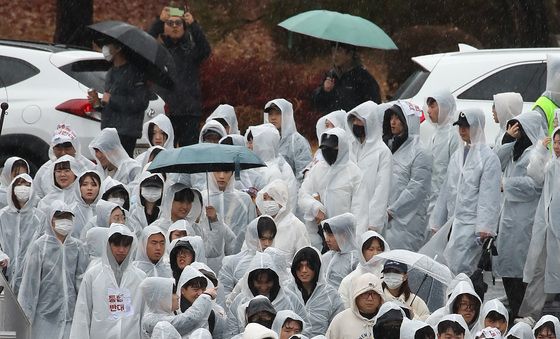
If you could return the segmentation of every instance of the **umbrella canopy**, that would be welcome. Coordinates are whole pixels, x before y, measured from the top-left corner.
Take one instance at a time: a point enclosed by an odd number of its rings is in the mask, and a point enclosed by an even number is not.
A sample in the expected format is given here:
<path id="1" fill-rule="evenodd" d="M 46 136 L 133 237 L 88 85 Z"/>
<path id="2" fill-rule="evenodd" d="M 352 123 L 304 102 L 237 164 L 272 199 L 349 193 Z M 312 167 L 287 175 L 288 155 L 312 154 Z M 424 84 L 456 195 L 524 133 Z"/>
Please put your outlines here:
<path id="1" fill-rule="evenodd" d="M 93 32 L 95 41 L 113 40 L 122 44 L 128 50 L 129 61 L 145 71 L 148 79 L 153 81 L 162 87 L 169 88 L 173 87 L 172 75 L 175 68 L 174 60 L 166 48 L 150 35 L 137 27 L 120 21 L 105 21 L 88 26 Z"/>
<path id="2" fill-rule="evenodd" d="M 313 10 L 296 15 L 281 22 L 278 25 L 290 31 L 307 35 L 326 40 L 348 44 L 356 46 L 391 50 L 392 49 L 398 49 L 393 41 L 383 30 L 373 23 L 360 17 L 342 13 L 324 10 Z"/>
<path id="3" fill-rule="evenodd" d="M 452 273 L 447 266 L 444 265 L 425 255 L 410 251 L 397 249 L 381 253 L 376 255 L 375 258 L 379 259 L 392 260 L 407 264 L 409 268 L 413 268 L 422 272 L 447 285 L 451 282 L 454 277 Z"/>
<path id="4" fill-rule="evenodd" d="M 147 171 L 158 173 L 158 172 L 175 173 L 195 173 L 225 171 L 235 171 L 237 178 L 240 170 L 266 166 L 260 158 L 250 150 L 243 146 L 236 146 L 220 144 L 203 143 L 193 145 L 160 152 L 155 158 L 149 167 Z"/>

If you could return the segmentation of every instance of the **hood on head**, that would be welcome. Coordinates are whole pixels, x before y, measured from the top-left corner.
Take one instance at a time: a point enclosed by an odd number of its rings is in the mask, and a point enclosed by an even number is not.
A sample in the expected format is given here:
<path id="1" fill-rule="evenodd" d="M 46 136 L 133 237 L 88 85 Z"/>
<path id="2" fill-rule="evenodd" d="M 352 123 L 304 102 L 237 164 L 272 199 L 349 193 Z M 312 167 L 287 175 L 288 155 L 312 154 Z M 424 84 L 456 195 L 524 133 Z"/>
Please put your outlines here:
<path id="1" fill-rule="evenodd" d="M 88 253 L 90 258 L 101 258 L 103 252 L 104 244 L 108 238 L 107 234 L 108 234 L 109 227 L 93 227 L 87 231 L 86 236 L 86 244 L 88 249 Z"/>
<path id="2" fill-rule="evenodd" d="M 202 202 L 196 198 L 201 196 L 199 191 L 181 183 L 176 183 L 169 186 L 164 186 L 162 200 L 161 205 L 161 217 L 166 219 L 171 220 L 171 210 L 174 197 L 176 193 L 184 189 L 188 189 L 192 191 L 194 195 L 194 200 L 193 200 L 191 209 L 187 215 L 186 219 L 192 224 L 199 218 L 202 211 Z"/>
<path id="3" fill-rule="evenodd" d="M 252 220 L 247 226 L 246 232 L 245 235 L 245 244 L 247 248 L 247 249 L 257 251 L 262 251 L 260 244 L 258 233 L 258 221 L 265 216 L 261 216 Z"/>
<path id="4" fill-rule="evenodd" d="M 59 164 L 67 162 L 69 163 L 70 169 L 75 176 L 76 176 L 76 181 L 78 176 L 81 172 L 82 168 L 78 163 L 75 158 L 69 155 L 63 155 L 63 156 L 59 158 L 54 161 L 51 167 L 52 173 L 52 184 L 59 189 L 61 189 L 60 188 L 56 182 L 55 173 L 55 167 Z"/>
<path id="5" fill-rule="evenodd" d="M 101 198 L 101 190 L 102 176 L 97 171 L 93 170 L 87 170 L 78 175 L 73 185 L 74 195 L 74 199 L 84 204 L 86 204 L 84 200 L 83 199 L 81 192 L 81 187 L 80 182 L 82 178 L 89 174 L 94 176 L 97 178 L 99 186 L 99 191 L 96 197 L 92 203 L 89 205 L 96 205 Z"/>
<path id="6" fill-rule="evenodd" d="M 345 131 L 347 122 L 346 121 L 347 115 L 346 111 L 342 110 L 338 110 L 327 114 L 321 117 L 317 120 L 316 127 L 316 133 L 318 141 L 320 142 L 321 136 L 324 132 L 328 130 L 326 126 L 327 119 L 335 127 L 341 128 Z"/>
<path id="7" fill-rule="evenodd" d="M 552 54 L 547 54 L 547 75 L 546 90 L 555 93 L 560 93 L 560 56 Z"/>
<path id="8" fill-rule="evenodd" d="M 296 124 L 295 124 L 293 108 L 292 104 L 288 101 L 280 98 L 272 100 L 266 103 L 265 107 L 265 111 L 270 108 L 273 104 L 277 106 L 280 110 L 282 115 L 281 134 L 281 138 L 285 138 L 297 132 Z M 264 112 L 263 115 L 263 122 L 268 124 L 268 113 Z"/>
<path id="9" fill-rule="evenodd" d="M 405 317 L 402 322 L 400 329 L 400 339 L 414 339 L 417 332 L 424 329 L 429 329 L 435 335 L 433 328 L 428 324 L 422 321 L 416 320 L 411 320 Z"/>
<path id="10" fill-rule="evenodd" d="M 271 313 L 274 316 L 278 315 L 276 311 L 270 300 L 266 297 L 261 295 L 257 295 L 250 300 L 247 304 L 245 308 L 245 315 L 246 323 L 248 323 L 248 319 L 262 311 Z"/>
<path id="11" fill-rule="evenodd" d="M 140 289 L 149 312 L 152 312 L 160 314 L 169 314 L 173 313 L 172 306 L 173 286 L 175 282 L 173 278 L 154 277 L 147 277 L 140 285 Z"/>
<path id="12" fill-rule="evenodd" d="M 456 120 L 456 102 L 454 97 L 451 93 L 449 89 L 436 90 L 432 95 L 428 96 L 432 98 L 437 102 L 439 110 L 437 126 L 443 126 L 447 125 Z M 427 105 L 427 97 L 425 101 Z M 428 118 L 427 120 L 432 121 Z"/>
<path id="13" fill-rule="evenodd" d="M 207 329 L 203 328 L 199 328 L 194 331 L 189 335 L 189 339 L 211 339 L 213 338 L 212 335 Z"/>
<path id="14" fill-rule="evenodd" d="M 101 187 L 101 193 L 102 191 L 101 200 L 107 200 L 110 194 L 111 194 L 117 190 L 120 190 L 126 192 L 125 202 L 123 207 L 128 211 L 130 207 L 130 198 L 131 194 L 126 185 L 119 181 L 112 178 L 113 177 L 107 176 L 103 181 Z"/>
<path id="15" fill-rule="evenodd" d="M 249 133 L 251 133 L 253 137 L 253 152 L 260 158 L 265 162 L 270 161 L 274 159 L 278 156 L 279 152 L 280 139 L 280 135 L 278 131 L 272 124 L 268 123 L 256 126 L 252 126 L 247 129 L 245 137 L 247 138 Z"/>
<path id="16" fill-rule="evenodd" d="M 464 294 L 467 294 L 475 298 L 478 302 L 479 308 L 482 304 L 482 303 L 479 297 L 475 291 L 471 282 L 463 281 L 459 281 L 455 287 L 449 299 L 446 304 L 446 308 L 450 314 L 455 313 L 453 310 L 453 306 L 458 297 Z M 480 317 L 480 309 L 476 312 L 474 321 L 476 322 Z"/>
<path id="17" fill-rule="evenodd" d="M 295 282 L 301 288 L 303 287 L 300 281 L 297 277 L 297 272 L 299 265 L 302 261 L 307 261 L 309 266 L 312 268 L 315 274 L 314 283 L 317 283 L 324 280 L 325 278 L 321 271 L 322 267 L 322 258 L 318 250 L 313 247 L 304 247 L 297 251 L 292 261 L 291 268 L 291 272 Z"/>
<path id="18" fill-rule="evenodd" d="M 286 321 L 286 320 L 290 319 L 295 321 L 300 322 L 302 332 L 303 332 L 305 324 L 304 320 L 301 317 L 291 310 L 280 310 L 276 315 L 271 329 L 280 336 L 282 327 Z"/>
<path id="19" fill-rule="evenodd" d="M 457 314 L 450 314 L 443 316 L 438 323 L 438 325 L 444 321 L 452 321 L 458 323 L 465 331 L 464 339 L 469 339 L 473 338 L 468 327 L 465 321 L 461 315 Z M 437 326 L 436 324 L 435 329 L 437 332 Z M 436 332 L 436 336 L 437 337 L 438 332 L 437 334 Z"/>
<path id="20" fill-rule="evenodd" d="M 126 225 L 113 223 L 109 228 L 107 233 L 107 237 L 105 243 L 105 252 L 103 250 L 102 261 L 104 265 L 113 267 L 117 266 L 116 260 L 113 255 L 108 241 L 111 236 L 118 233 L 119 234 L 133 238 L 133 240 L 127 255 L 123 262 L 119 265 L 123 270 L 128 267 L 136 250 L 137 246 L 137 240 L 133 233 Z"/>
<path id="21" fill-rule="evenodd" d="M 277 334 L 273 331 L 259 324 L 255 323 L 251 323 L 246 326 L 241 338 L 244 339 L 278 339 Z"/>
<path id="22" fill-rule="evenodd" d="M 508 325 L 509 317 L 509 312 L 503 304 L 499 299 L 492 299 L 486 302 L 485 302 L 481 309 L 481 314 L 479 318 L 480 328 L 485 328 L 484 321 L 485 319 L 491 311 L 495 311 L 501 315 L 506 319 L 506 325 Z M 507 329 L 510 326 L 506 326 Z"/>
<path id="23" fill-rule="evenodd" d="M 166 134 L 167 138 L 163 146 L 166 149 L 170 149 L 174 148 L 173 144 L 174 140 L 174 132 L 172 124 L 169 118 L 164 114 L 159 114 L 150 120 L 144 123 L 142 131 L 142 137 L 146 139 L 152 146 L 151 141 L 148 134 L 150 124 L 154 124 Z"/>
<path id="24" fill-rule="evenodd" d="M 97 226 L 102 227 L 108 228 L 110 225 L 110 214 L 117 208 L 121 208 L 118 204 L 108 201 L 104 200 L 99 200 L 96 205 L 95 210 L 96 210 Z"/>
<path id="25" fill-rule="evenodd" d="M 498 119 L 501 130 L 505 130 L 507 121 L 517 116 L 522 113 L 523 107 L 523 99 L 521 94 L 513 92 L 508 92 L 504 93 L 499 93 L 494 95 L 494 106 Z"/>
<path id="26" fill-rule="evenodd" d="M 186 231 L 188 236 L 196 235 L 194 229 L 189 221 L 183 219 L 177 221 L 170 225 L 167 231 L 166 237 L 166 241 L 167 243 L 171 243 L 171 233 L 174 231 Z"/>
<path id="27" fill-rule="evenodd" d="M 141 194 L 141 189 L 143 184 L 148 181 L 156 181 L 161 184 L 162 192 L 162 196 L 163 198 L 163 194 L 165 181 L 161 173 L 152 173 L 145 171 L 140 174 L 139 184 L 134 187 L 132 195 L 136 198 L 136 202 L 144 206 L 145 200 Z M 161 197 L 159 200 L 161 206 Z"/>
<path id="28" fill-rule="evenodd" d="M 136 261 L 151 262 L 151 261 L 148 257 L 147 252 L 147 248 L 148 241 L 150 236 L 157 234 L 161 234 L 165 239 L 165 234 L 163 230 L 157 226 L 153 225 L 149 225 L 142 230 L 142 234 L 141 243 L 136 253 Z M 159 261 L 159 263 L 163 261 L 163 254 L 162 256 Z M 165 247 L 164 248 L 162 254 L 166 253 L 165 252 Z M 166 240 L 164 247 L 167 244 Z"/>
<path id="29" fill-rule="evenodd" d="M 272 271 L 274 278 L 274 285 L 271 290 L 270 298 L 273 302 L 280 290 L 279 277 L 278 270 L 272 257 L 267 253 L 257 252 L 249 264 L 247 271 L 243 278 L 242 289 L 246 296 L 251 296 L 249 295 L 255 296 L 257 295 L 256 290 L 254 290 L 252 285 L 251 278 L 258 270 L 268 270 Z"/>
<path id="30" fill-rule="evenodd" d="M 406 317 L 406 316 L 400 305 L 398 305 L 392 301 L 388 301 L 381 305 L 375 318 L 375 324 L 373 330 L 374 337 L 381 337 L 387 334 L 382 326 L 388 323 L 402 322 Z M 392 334 L 388 336 L 392 339 Z M 400 335 L 400 326 L 398 332 Z"/>
<path id="31" fill-rule="evenodd" d="M 166 321 L 159 321 L 155 326 L 153 330 L 151 339 L 181 339 L 181 335 L 178 332 L 173 325 Z M 195 338 L 206 339 L 205 337 L 197 337 Z M 194 334 L 196 331 L 192 333 Z M 211 339 L 211 335 L 209 338 Z"/>
<path id="32" fill-rule="evenodd" d="M 237 146 L 246 146 L 246 141 L 244 136 L 239 134 L 229 134 L 220 139 L 220 144 L 224 144 L 224 141 L 229 138 L 231 138 L 232 144 L 232 145 Z"/>
<path id="33" fill-rule="evenodd" d="M 356 117 L 364 122 L 365 132 L 366 138 L 366 142 L 374 143 L 382 140 L 382 129 L 383 115 L 378 113 L 378 106 L 375 102 L 371 101 L 366 101 L 348 112 L 347 118 L 347 122 L 349 131 L 352 131 L 352 118 Z M 353 138 L 357 141 L 360 142 L 358 138 L 352 133 Z"/>
<path id="34" fill-rule="evenodd" d="M 261 212 L 264 211 L 263 203 L 264 205 L 264 194 L 266 193 L 277 203 L 281 206 L 280 209 L 274 219 L 279 220 L 284 217 L 287 213 L 291 212 L 289 201 L 289 192 L 287 184 L 283 180 L 279 179 L 275 179 L 268 184 L 259 191 L 255 200 L 256 205 Z"/>
<path id="35" fill-rule="evenodd" d="M 45 220 L 46 223 L 45 228 L 45 233 L 50 235 L 56 237 L 56 235 L 52 227 L 52 223 L 55 213 L 59 212 L 66 213 L 70 213 L 73 217 L 74 213 L 71 207 L 63 201 L 59 200 L 53 200 L 48 207 L 48 214 Z"/>
<path id="36" fill-rule="evenodd" d="M 533 145 L 536 145 L 543 137 L 544 139 L 545 134 L 541 127 L 542 117 L 540 114 L 534 111 L 529 111 L 521 114 L 512 119 L 518 121 L 522 128 L 525 133 Z"/>
<path id="37" fill-rule="evenodd" d="M 360 238 L 359 249 L 358 247 L 359 252 L 360 260 L 362 264 L 366 264 L 365 258 L 363 257 L 363 253 L 362 249 L 364 245 L 368 240 L 372 238 L 376 238 L 383 242 L 384 251 L 382 252 L 386 252 L 390 251 L 390 247 L 388 243 L 386 241 L 383 236 L 376 232 L 371 230 L 368 230 L 361 235 Z M 368 261 L 368 262 L 372 262 L 375 256 Z"/>
<path id="38" fill-rule="evenodd" d="M 130 158 L 125 150 L 122 145 L 118 136 L 117 130 L 114 128 L 105 128 L 90 142 L 89 147 L 91 155 L 96 160 L 95 153 L 95 149 L 97 149 L 103 153 L 104 153 L 110 163 L 119 168 L 123 162 Z"/>
<path id="39" fill-rule="evenodd" d="M 324 223 L 328 223 L 334 235 L 340 249 L 341 253 L 347 253 L 357 249 L 357 246 L 355 238 L 356 220 L 353 214 L 349 213 L 345 213 L 328 219 L 323 220 L 321 223 L 321 227 L 324 227 Z"/>
<path id="40" fill-rule="evenodd" d="M 536 331 L 543 325 L 548 322 L 552 322 L 554 326 L 554 329 L 556 334 L 560 333 L 560 322 L 558 318 L 552 315 L 543 315 L 537 322 L 533 327 L 533 332 L 535 335 L 535 339 L 536 337 Z"/>
<path id="41" fill-rule="evenodd" d="M 471 145 L 480 144 L 485 144 L 486 142 L 485 134 L 484 130 L 485 126 L 485 118 L 484 114 L 482 110 L 478 108 L 467 108 L 460 111 L 464 114 L 470 126 L 470 133 Z"/>
<path id="42" fill-rule="evenodd" d="M 237 119 L 234 107 L 228 104 L 220 104 L 206 120 L 206 122 L 217 119 L 224 119 L 228 125 L 230 129 L 229 134 L 239 134 L 238 122 Z"/>
<path id="43" fill-rule="evenodd" d="M 200 271 L 205 277 L 208 283 L 208 288 L 216 287 L 219 285 L 219 281 L 218 281 L 216 273 L 207 265 L 201 262 L 196 261 L 190 264 L 190 266 Z"/>
<path id="44" fill-rule="evenodd" d="M 12 157 L 9 157 L 5 162 L 2 169 L 0 176 L 0 185 L 6 187 L 12 182 L 11 173 L 13 169 L 14 163 L 21 160 L 22 161 L 26 164 L 27 168 L 27 172 L 29 173 L 29 166 L 28 162 L 24 159 L 16 156 Z"/>
<path id="45" fill-rule="evenodd" d="M 235 176 L 235 172 L 231 171 L 233 172 L 224 190 L 225 191 L 221 191 L 218 184 L 217 180 L 213 173 L 214 172 L 209 172 L 208 175 L 208 187 L 211 198 L 213 194 L 230 193 L 234 191 L 235 189 L 235 185 L 236 181 Z M 203 198 L 207 204 L 206 200 L 207 196 L 208 195 L 203 195 Z"/>
<path id="46" fill-rule="evenodd" d="M 227 133 L 224 127 L 218 122 L 214 120 L 211 120 L 206 122 L 204 126 L 202 128 L 199 135 L 199 143 L 203 143 L 203 135 L 210 131 L 214 132 L 219 135 L 219 139 L 220 139 L 227 135 Z"/>
<path id="47" fill-rule="evenodd" d="M 512 336 L 519 338 L 533 338 L 533 334 L 532 329 L 527 323 L 523 322 L 517 322 L 507 333 L 507 337 L 505 338 Z"/>
<path id="48" fill-rule="evenodd" d="M 320 140 L 322 140 L 324 136 L 329 136 L 333 135 L 337 137 L 338 141 L 338 151 L 336 160 L 332 166 L 343 165 L 348 164 L 349 160 L 349 142 L 346 131 L 340 128 L 336 127 L 324 132 L 321 136 Z"/>
<path id="49" fill-rule="evenodd" d="M 356 299 L 359 295 L 369 291 L 373 291 L 379 295 L 381 299 L 382 305 L 384 301 L 384 294 L 382 288 L 382 281 L 375 275 L 371 273 L 365 273 L 352 280 L 352 291 L 351 295 L 352 297 L 352 301 L 351 308 L 355 314 L 360 314 L 358 307 L 356 304 Z"/>
<path id="50" fill-rule="evenodd" d="M 18 175 L 11 181 L 6 190 L 6 195 L 7 204 L 8 208 L 13 211 L 17 211 L 13 196 L 13 191 L 16 182 L 22 179 L 31 184 L 30 189 L 31 187 L 29 198 L 25 205 L 19 210 L 25 211 L 34 207 L 33 204 L 35 198 L 33 180 L 28 174 L 24 173 Z"/>
<path id="51" fill-rule="evenodd" d="M 195 278 L 201 278 L 199 277 L 206 279 L 206 277 L 198 270 L 190 266 L 186 266 L 183 270 L 178 281 L 177 289 L 176 294 L 180 296 L 181 296 L 181 288 L 187 283 L 191 280 Z"/>

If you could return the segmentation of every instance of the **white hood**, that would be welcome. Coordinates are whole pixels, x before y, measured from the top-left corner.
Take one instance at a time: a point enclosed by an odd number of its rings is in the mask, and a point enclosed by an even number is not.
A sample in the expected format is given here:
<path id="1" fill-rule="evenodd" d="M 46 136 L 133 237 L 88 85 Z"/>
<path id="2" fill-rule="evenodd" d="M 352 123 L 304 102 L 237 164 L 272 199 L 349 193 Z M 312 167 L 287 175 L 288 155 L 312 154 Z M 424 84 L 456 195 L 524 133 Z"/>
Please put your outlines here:
<path id="1" fill-rule="evenodd" d="M 115 166 L 115 167 L 120 168 L 123 163 L 128 160 L 131 159 L 121 144 L 116 128 L 105 128 L 90 142 L 89 147 L 91 155 L 95 160 L 95 149 L 97 149 L 104 153 L 109 162 Z M 99 163 L 97 167 L 99 171 L 103 171 Z"/>
<path id="2" fill-rule="evenodd" d="M 523 99 L 521 94 L 513 92 L 507 92 L 505 93 L 499 93 L 494 95 L 494 104 L 500 127 L 501 130 L 505 131 L 506 123 L 521 113 L 523 108 Z"/>
<path id="3" fill-rule="evenodd" d="M 173 288 L 175 282 L 173 278 L 153 277 L 148 277 L 139 285 L 148 311 L 153 313 L 169 315 L 173 312 L 172 308 Z"/>
<path id="4" fill-rule="evenodd" d="M 237 119 L 234 107 L 228 104 L 220 104 L 206 120 L 206 122 L 220 118 L 226 121 L 230 129 L 229 134 L 239 134 L 238 122 Z"/>
<path id="5" fill-rule="evenodd" d="M 146 247 L 148 243 L 149 237 L 156 234 L 161 234 L 165 238 L 165 234 L 163 230 L 157 226 L 153 225 L 149 225 L 142 230 L 142 236 L 140 245 L 136 253 L 136 261 L 151 262 L 147 254 Z M 158 263 L 163 263 L 164 257 L 163 254 Z M 163 253 L 165 252 L 167 246 L 165 246 Z M 167 240 L 164 244 L 167 245 Z"/>
<path id="6" fill-rule="evenodd" d="M 433 330 L 430 325 L 424 322 L 417 320 L 409 320 L 408 318 L 404 317 L 400 328 L 400 339 L 415 339 L 415 336 L 416 332 L 426 327 L 428 327 Z"/>
<path id="7" fill-rule="evenodd" d="M 208 131 L 212 131 L 217 133 L 220 137 L 220 139 L 227 135 L 227 133 L 224 127 L 218 122 L 214 120 L 208 120 L 202 128 L 199 135 L 199 143 L 203 143 L 203 138 L 204 134 Z"/>
<path id="8" fill-rule="evenodd" d="M 345 213 L 340 215 L 324 220 L 320 223 L 323 228 L 325 223 L 328 223 L 335 237 L 341 253 L 348 253 L 354 250 L 357 250 L 357 246 L 355 238 L 356 220 L 353 214 L 349 213 Z"/>
<path id="9" fill-rule="evenodd" d="M 271 329 L 279 336 L 280 336 L 282 327 L 286 321 L 286 320 L 290 319 L 301 322 L 302 326 L 302 333 L 305 327 L 305 323 L 303 319 L 301 317 L 291 310 L 282 310 L 277 312 Z"/>
<path id="10" fill-rule="evenodd" d="M 487 316 L 491 311 L 495 311 L 506 318 L 506 328 L 508 328 L 509 314 L 506 308 L 503 304 L 499 299 L 492 299 L 486 302 L 485 302 L 481 309 L 479 320 L 479 325 L 481 329 L 485 328 L 484 321 Z"/>
<path id="11" fill-rule="evenodd" d="M 384 252 L 390 251 L 390 246 L 386 241 L 383 236 L 376 232 L 371 230 L 370 230 L 363 233 L 360 237 L 360 241 L 358 251 L 359 252 L 360 264 L 367 266 L 377 264 L 381 264 L 380 260 L 376 260 L 375 256 L 370 259 L 370 260 L 366 262 L 364 256 L 363 258 L 363 253 L 362 249 L 366 241 L 367 241 L 371 238 L 376 238 L 380 239 L 383 243 L 384 247 Z"/>
<path id="12" fill-rule="evenodd" d="M 345 167 L 350 160 L 349 150 L 350 146 L 346 131 L 341 128 L 336 127 L 325 131 L 321 136 L 320 141 L 323 137 L 323 135 L 327 136 L 332 135 L 336 136 L 338 140 L 338 151 L 336 161 L 330 166 L 331 168 L 336 167 Z"/>
<path id="13" fill-rule="evenodd" d="M 439 110 L 437 126 L 435 127 L 443 127 L 450 124 L 456 120 L 456 103 L 455 99 L 451 93 L 449 89 L 444 89 L 433 92 L 435 93 L 429 96 L 437 102 Z M 427 120 L 433 124 L 429 118 Z"/>
<path id="14" fill-rule="evenodd" d="M 275 99 L 266 103 L 265 110 L 269 108 L 273 103 L 280 109 L 282 117 L 281 132 L 281 138 L 284 139 L 288 137 L 297 132 L 296 124 L 295 124 L 293 108 L 292 104 L 288 101 L 284 99 Z M 265 112 L 263 115 L 263 123 L 268 123 L 268 113 Z"/>
<path id="15" fill-rule="evenodd" d="M 273 331 L 259 324 L 255 323 L 249 323 L 245 328 L 244 332 L 241 338 L 244 339 L 267 339 L 271 338 L 274 339 L 278 339 L 277 334 Z"/>
<path id="16" fill-rule="evenodd" d="M 372 101 L 368 101 L 359 105 L 350 111 L 347 116 L 347 122 L 349 131 L 352 131 L 352 117 L 356 117 L 364 122 L 366 139 L 366 143 L 374 144 L 377 142 L 382 142 L 382 135 L 383 113 L 378 111 L 378 105 Z M 352 134 L 355 140 L 359 143 L 359 140 Z"/>
<path id="17" fill-rule="evenodd" d="M 97 226 L 107 228 L 110 226 L 110 214 L 117 208 L 121 208 L 118 204 L 111 202 L 103 200 L 99 200 L 96 206 L 96 210 Z"/>
<path id="18" fill-rule="evenodd" d="M 521 114 L 513 119 L 518 121 L 533 145 L 537 145 L 540 141 L 545 135 L 545 134 L 541 127 L 542 117 L 540 114 L 534 111 L 529 111 Z"/>
<path id="19" fill-rule="evenodd" d="M 166 321 L 159 321 L 154 328 L 152 334 L 151 339 L 180 339 L 182 338 L 178 331 L 177 331 L 173 325 Z"/>
<path id="20" fill-rule="evenodd" d="M 26 165 L 29 173 L 29 166 L 26 160 L 22 158 L 15 156 L 13 157 L 9 157 L 5 162 L 0 175 L 0 185 L 6 187 L 9 185 L 12 180 L 11 176 L 11 172 L 13 168 L 14 163 L 19 160 L 22 160 Z"/>
<path id="21" fill-rule="evenodd" d="M 260 158 L 265 162 L 269 162 L 277 158 L 279 154 L 280 134 L 276 128 L 271 124 L 261 124 L 263 125 L 253 126 L 249 127 L 246 132 L 246 139 L 250 131 L 253 137 L 253 152 Z"/>
<path id="22" fill-rule="evenodd" d="M 280 209 L 274 218 L 274 221 L 277 223 L 285 217 L 288 213 L 292 212 L 289 202 L 289 192 L 287 184 L 283 180 L 279 179 L 275 179 L 259 191 L 255 200 L 256 205 L 259 209 L 263 215 L 264 207 L 263 208 L 264 200 L 264 194 L 267 193 L 274 201 L 280 205 Z"/>
<path id="23" fill-rule="evenodd" d="M 455 314 L 449 314 L 444 316 L 443 316 L 438 323 L 438 324 L 442 322 L 447 320 L 457 322 L 465 331 L 464 339 L 471 339 L 472 337 L 471 333 L 465 321 L 461 315 Z M 436 331 L 437 330 L 437 326 L 435 326 Z M 436 336 L 437 338 L 437 334 L 436 332 Z"/>
<path id="24" fill-rule="evenodd" d="M 142 137 L 144 138 L 153 146 L 148 136 L 148 130 L 150 124 L 154 124 L 160 128 L 167 136 L 167 138 L 163 146 L 166 149 L 170 149 L 174 148 L 173 141 L 174 143 L 174 132 L 172 124 L 169 118 L 164 114 L 159 114 L 150 120 L 144 123 L 142 131 Z"/>
<path id="25" fill-rule="evenodd" d="M 112 235 L 118 233 L 123 235 L 132 237 L 133 239 L 132 243 L 129 250 L 128 254 L 124 260 L 120 265 L 122 272 L 131 264 L 133 255 L 136 251 L 137 246 L 137 242 L 136 238 L 133 233 L 126 225 L 113 223 L 109 228 L 107 233 L 107 237 L 105 243 L 105 250 L 103 251 L 101 256 L 103 265 L 110 267 L 114 267 L 116 264 L 116 260 L 112 254 L 108 240 Z"/>
<path id="26" fill-rule="evenodd" d="M 326 126 L 326 122 L 327 120 L 334 126 L 342 129 L 346 129 L 346 124 L 347 112 L 343 110 L 338 110 L 330 113 L 321 117 L 317 120 L 316 127 L 316 133 L 318 141 L 320 142 L 321 136 L 324 132 L 328 130 Z"/>
<path id="27" fill-rule="evenodd" d="M 461 111 L 465 116 L 470 126 L 470 133 L 471 145 L 484 144 L 486 143 L 485 132 L 484 133 L 485 123 L 485 118 L 484 114 L 481 109 L 477 108 L 469 108 L 461 110 Z"/>
<path id="28" fill-rule="evenodd" d="M 539 320 L 533 327 L 533 334 L 535 334 L 536 330 L 543 325 L 548 322 L 552 322 L 554 326 L 555 333 L 557 333 L 557 337 L 559 332 L 560 334 L 560 322 L 558 318 L 552 315 L 543 315 Z"/>
<path id="29" fill-rule="evenodd" d="M 19 211 L 23 212 L 33 208 L 35 197 L 33 186 L 33 179 L 27 174 L 23 173 L 16 176 L 11 182 L 8 186 L 6 190 L 7 205 L 10 210 L 15 212 L 18 211 L 13 200 L 12 195 L 14 187 L 15 182 L 20 178 L 31 184 L 31 189 L 28 201 L 24 205 Z"/>
<path id="30" fill-rule="evenodd" d="M 551 54 L 547 54 L 547 74 L 546 91 L 554 93 L 557 95 L 560 93 L 560 57 L 556 55 Z"/>
<path id="31" fill-rule="evenodd" d="M 206 279 L 206 277 L 198 270 L 190 266 L 186 266 L 183 270 L 180 277 L 178 282 L 176 294 L 180 296 L 181 296 L 181 288 L 192 279 L 199 277 Z"/>
<path id="32" fill-rule="evenodd" d="M 371 322 L 369 323 L 375 322 L 376 316 L 372 319 L 368 319 L 362 316 L 359 311 L 358 307 L 356 304 L 356 299 L 359 295 L 369 291 L 373 291 L 379 295 L 383 305 L 384 299 L 384 294 L 382 288 L 382 282 L 378 277 L 373 274 L 369 273 L 365 273 L 357 277 L 352 281 L 351 308 L 355 316 L 364 321 Z"/>

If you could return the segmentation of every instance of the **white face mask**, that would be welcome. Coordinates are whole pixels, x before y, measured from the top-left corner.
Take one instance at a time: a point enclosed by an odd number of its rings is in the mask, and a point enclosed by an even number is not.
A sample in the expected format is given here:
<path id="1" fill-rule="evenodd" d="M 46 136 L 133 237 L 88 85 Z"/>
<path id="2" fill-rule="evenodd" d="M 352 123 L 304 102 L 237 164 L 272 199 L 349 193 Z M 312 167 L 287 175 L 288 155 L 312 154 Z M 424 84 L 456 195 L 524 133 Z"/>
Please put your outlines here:
<path id="1" fill-rule="evenodd" d="M 31 193 L 31 187 L 29 186 L 22 185 L 18 186 L 15 186 L 13 190 L 17 200 L 21 203 L 24 203 L 28 201 Z"/>
<path id="2" fill-rule="evenodd" d="M 72 232 L 73 228 L 73 221 L 68 219 L 59 219 L 54 221 L 55 226 L 54 227 L 55 231 L 61 235 L 65 236 Z"/>
<path id="3" fill-rule="evenodd" d="M 383 279 L 389 289 L 399 289 L 403 282 L 403 275 L 398 273 L 384 273 Z"/>
<path id="4" fill-rule="evenodd" d="M 124 206 L 125 200 L 122 198 L 118 198 L 112 197 L 107 200 L 110 202 L 112 202 L 124 208 Z"/>
<path id="5" fill-rule="evenodd" d="M 110 47 L 108 45 L 104 45 L 102 48 L 102 53 L 105 59 L 109 62 L 111 62 L 113 58 L 113 56 L 110 51 Z"/>
<path id="6" fill-rule="evenodd" d="M 143 198 L 147 201 L 151 203 L 153 203 L 157 201 L 161 198 L 162 194 L 162 190 L 161 188 L 153 187 L 142 187 L 141 190 L 141 194 Z"/>
<path id="7" fill-rule="evenodd" d="M 276 216 L 278 213 L 280 208 L 279 204 L 272 200 L 267 200 L 269 201 L 263 201 L 262 204 L 262 209 L 258 209 L 264 214 L 271 216 Z"/>

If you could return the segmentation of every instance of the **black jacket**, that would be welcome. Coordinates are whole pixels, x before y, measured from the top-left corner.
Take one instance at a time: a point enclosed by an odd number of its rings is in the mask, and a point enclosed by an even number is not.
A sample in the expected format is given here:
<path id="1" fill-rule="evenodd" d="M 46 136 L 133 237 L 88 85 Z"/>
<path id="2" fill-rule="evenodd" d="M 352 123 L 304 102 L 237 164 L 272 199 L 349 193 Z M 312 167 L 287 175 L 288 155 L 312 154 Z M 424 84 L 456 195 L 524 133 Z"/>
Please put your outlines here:
<path id="1" fill-rule="evenodd" d="M 173 41 L 163 35 L 164 29 L 164 24 L 161 20 L 157 19 L 153 24 L 148 33 L 155 37 L 161 37 L 164 45 L 167 48 L 174 60 L 176 68 L 176 72 L 173 76 L 175 82 L 175 86 L 173 90 L 169 90 L 161 88 L 157 88 L 157 92 L 164 100 L 169 108 L 169 115 L 182 115 L 199 116 L 202 114 L 201 109 L 201 94 L 199 70 L 200 64 L 210 55 L 211 49 L 209 44 L 200 26 L 195 22 L 186 27 L 184 36 L 179 41 Z"/>
<path id="2" fill-rule="evenodd" d="M 313 96 L 313 101 L 315 109 L 325 114 L 329 113 L 333 111 L 342 109 L 348 112 L 360 104 L 367 101 L 373 101 L 377 103 L 381 102 L 379 87 L 378 83 L 368 71 L 363 66 L 358 65 L 338 77 L 334 71 L 329 72 L 330 76 L 334 76 L 335 80 L 335 86 L 331 92 L 325 92 L 322 85 L 315 90 Z"/>
<path id="3" fill-rule="evenodd" d="M 105 84 L 105 91 L 111 95 L 108 103 L 102 108 L 101 123 L 101 128 L 113 127 L 117 129 L 118 134 L 131 137 L 140 138 L 141 136 L 144 114 L 149 102 L 148 90 L 145 81 L 145 74 L 135 66 L 130 63 L 124 65 L 119 67 L 111 67 L 106 75 Z"/>

